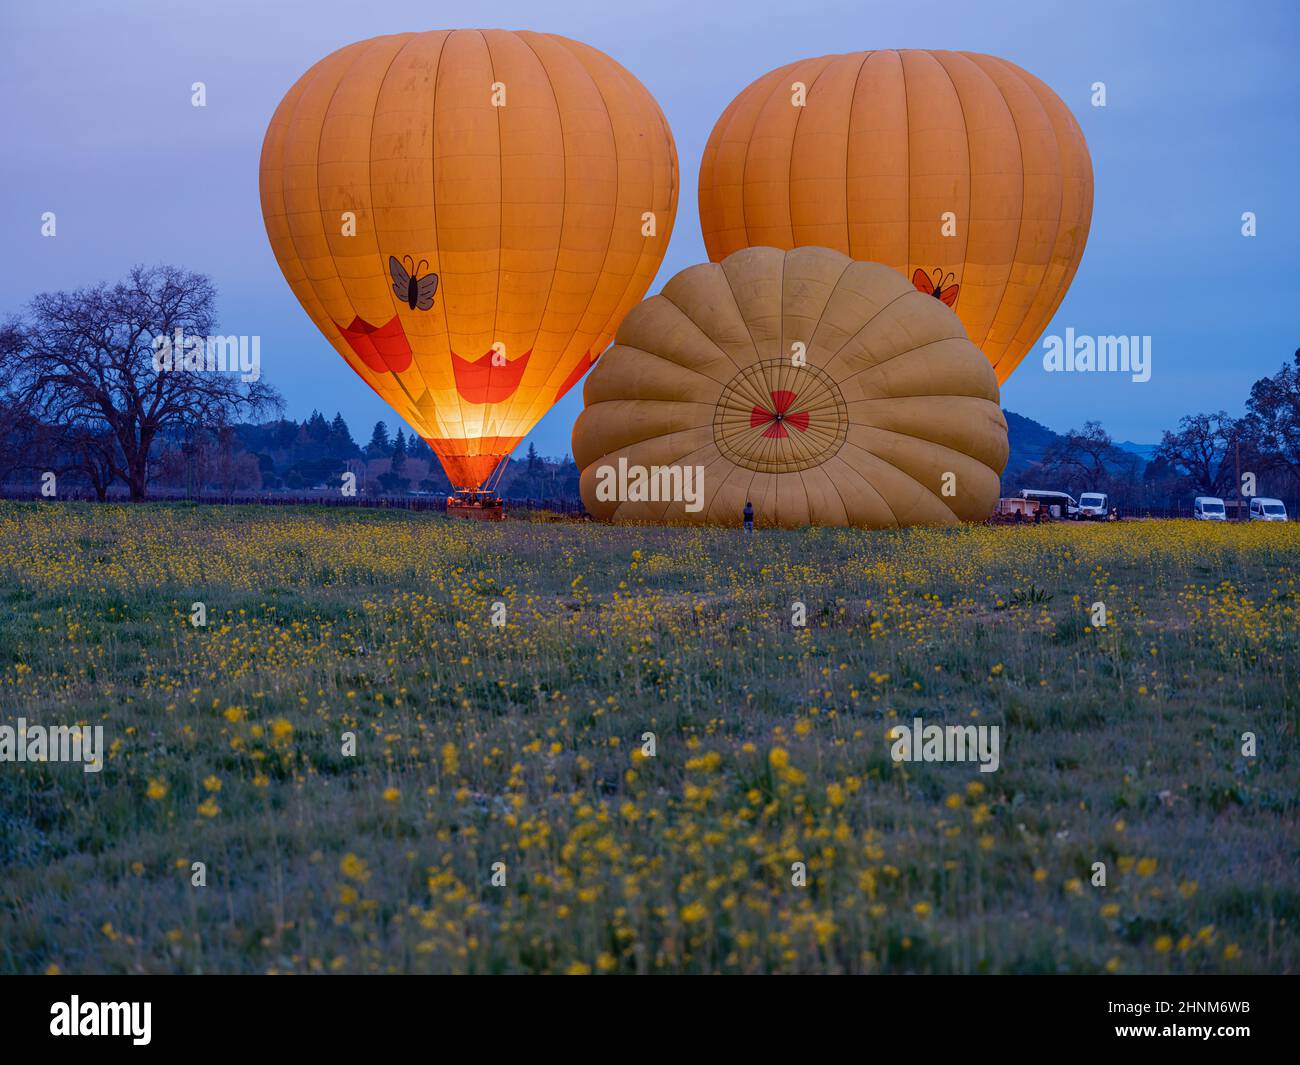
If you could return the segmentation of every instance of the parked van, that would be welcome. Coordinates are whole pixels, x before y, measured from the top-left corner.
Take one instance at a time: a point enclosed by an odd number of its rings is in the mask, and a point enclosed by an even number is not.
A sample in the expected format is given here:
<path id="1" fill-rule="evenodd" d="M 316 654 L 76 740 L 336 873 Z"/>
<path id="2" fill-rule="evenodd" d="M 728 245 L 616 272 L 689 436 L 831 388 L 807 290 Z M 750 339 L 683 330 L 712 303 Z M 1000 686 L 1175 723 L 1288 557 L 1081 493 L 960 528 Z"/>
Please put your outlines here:
<path id="1" fill-rule="evenodd" d="M 1037 502 L 1052 518 L 1069 518 L 1076 517 L 1078 513 L 1078 505 L 1075 499 L 1067 493 L 1048 490 L 1024 489 L 1020 494 L 1022 498 Z"/>
<path id="2" fill-rule="evenodd" d="M 1105 520 L 1108 512 L 1108 498 L 1105 493 L 1081 493 L 1078 503 L 1078 518 L 1082 520 Z"/>
<path id="3" fill-rule="evenodd" d="M 1249 513 L 1249 521 L 1277 521 L 1286 522 L 1288 518 L 1284 504 L 1279 499 L 1263 497 L 1253 497 L 1250 502 Z"/>
<path id="4" fill-rule="evenodd" d="M 1194 501 L 1193 516 L 1194 520 L 1226 521 L 1226 511 L 1224 501 L 1217 497 L 1196 497 Z"/>

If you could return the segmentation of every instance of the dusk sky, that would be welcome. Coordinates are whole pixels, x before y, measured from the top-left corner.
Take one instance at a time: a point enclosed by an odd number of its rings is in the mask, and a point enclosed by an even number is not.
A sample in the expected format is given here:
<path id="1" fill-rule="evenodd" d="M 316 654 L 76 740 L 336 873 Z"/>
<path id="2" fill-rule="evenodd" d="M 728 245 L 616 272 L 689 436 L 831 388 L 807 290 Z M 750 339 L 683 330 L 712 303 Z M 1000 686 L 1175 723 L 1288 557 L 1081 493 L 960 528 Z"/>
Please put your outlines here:
<path id="1" fill-rule="evenodd" d="M 0 314 L 16 313 L 35 292 L 119 279 L 135 263 L 167 262 L 211 275 L 218 288 L 222 332 L 261 336 L 263 374 L 285 397 L 288 417 L 341 411 L 362 443 L 376 420 L 399 420 L 346 365 L 302 311 L 275 263 L 263 227 L 258 195 L 258 156 L 269 117 L 287 89 L 313 62 L 347 43 L 382 34 L 463 26 L 531 29 L 574 37 L 607 52 L 634 73 L 660 102 L 676 138 L 681 178 L 680 206 L 672 241 L 652 293 L 677 271 L 706 258 L 698 223 L 696 183 L 701 153 L 716 117 L 739 91 L 767 70 L 801 57 L 877 48 L 939 48 L 986 52 L 1008 59 L 1041 77 L 1075 113 L 1091 148 L 1096 196 L 1089 242 L 1078 275 L 1047 333 L 1151 335 L 1152 379 L 1136 384 L 1123 374 L 1049 374 L 1038 346 L 1002 389 L 1003 406 L 1061 431 L 1099 419 L 1117 440 L 1154 442 L 1185 413 L 1221 409 L 1240 414 L 1252 381 L 1274 371 L 1300 346 L 1296 271 L 1300 223 L 1294 200 L 1300 161 L 1300 7 L 1296 3 L 962 2 L 901 3 L 678 0 L 659 2 L 498 2 L 474 5 L 368 0 L 15 4 L 5 0 L 0 15 L 0 95 L 5 123 L 0 169 L 6 237 L 0 267 Z M 546 455 L 565 455 L 582 399 L 579 385 L 527 437 Z M 41 215 L 57 213 L 57 238 L 41 237 Z M 207 107 L 190 106 L 194 81 L 207 84 Z M 1258 237 L 1240 234 L 1245 211 L 1258 217 Z M 1091 85 L 1106 85 L 1107 107 L 1090 105 Z"/>

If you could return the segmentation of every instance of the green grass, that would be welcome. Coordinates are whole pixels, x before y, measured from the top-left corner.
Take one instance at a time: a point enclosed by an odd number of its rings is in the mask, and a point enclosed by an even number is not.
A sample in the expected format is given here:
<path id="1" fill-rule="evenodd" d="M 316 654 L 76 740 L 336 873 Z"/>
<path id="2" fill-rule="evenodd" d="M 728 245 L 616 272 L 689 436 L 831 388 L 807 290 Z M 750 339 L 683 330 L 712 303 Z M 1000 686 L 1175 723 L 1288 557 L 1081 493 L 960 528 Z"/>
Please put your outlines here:
<path id="1" fill-rule="evenodd" d="M 0 763 L 0 972 L 414 971 L 1293 972 L 1300 968 L 1296 742 L 1300 529 L 1180 522 L 880 532 L 697 530 L 513 521 L 491 526 L 383 511 L 0 504 L 0 723 L 102 724 L 112 751 L 106 768 Z M 1002 767 L 892 763 L 885 732 L 910 719 L 1000 725 Z M 1091 605 L 1105 602 L 1109 625 L 1091 628 Z M 644 733 L 655 733 L 656 757 L 637 758 Z M 189 624 L 193 603 L 206 604 L 207 627 Z M 191 886 L 191 863 L 202 861 L 208 886 Z M 1241 756 L 1242 733 L 1256 734 L 1257 756 Z M 1107 886 L 1091 886 L 1094 862 L 1106 863 Z M 795 600 L 806 606 L 807 626 L 790 625 Z M 491 624 L 495 602 L 506 604 L 506 626 Z"/>

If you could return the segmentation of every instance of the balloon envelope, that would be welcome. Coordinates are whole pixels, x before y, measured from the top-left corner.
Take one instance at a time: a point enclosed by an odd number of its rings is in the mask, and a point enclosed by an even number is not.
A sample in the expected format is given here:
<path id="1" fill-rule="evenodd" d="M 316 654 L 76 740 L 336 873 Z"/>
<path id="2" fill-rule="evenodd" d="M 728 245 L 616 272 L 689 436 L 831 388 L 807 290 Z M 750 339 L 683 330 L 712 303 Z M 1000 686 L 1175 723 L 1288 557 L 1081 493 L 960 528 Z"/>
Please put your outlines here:
<path id="1" fill-rule="evenodd" d="M 601 355 L 625 313 L 644 295 L 662 260 L 675 217 L 678 183 L 675 147 L 667 123 L 651 95 L 626 69 L 596 49 L 555 35 L 497 30 L 454 30 L 384 36 L 346 46 L 321 60 L 296 82 L 274 113 L 263 144 L 260 181 L 263 215 L 277 262 L 307 313 L 353 369 L 429 443 L 457 489 L 480 486 L 523 436 Z"/>
<path id="2" fill-rule="evenodd" d="M 1006 60 L 969 52 L 888 50 L 828 56 L 794 62 L 764 75 L 741 92 L 718 119 L 706 146 L 699 175 L 699 208 L 706 249 L 714 262 L 745 246 L 827 246 L 859 259 L 887 264 L 950 305 L 1004 382 L 1037 340 L 1062 300 L 1082 257 L 1091 219 L 1093 186 L 1090 156 L 1079 125 L 1062 101 L 1037 78 Z"/>
<path id="3" fill-rule="evenodd" d="M 746 501 L 752 502 L 759 526 L 944 524 L 988 518 L 996 502 L 1009 444 L 994 372 L 947 306 L 917 291 L 903 275 L 880 264 L 857 262 L 826 248 L 751 248 L 683 271 L 626 317 L 613 346 L 585 382 L 583 411 L 573 430 L 573 454 L 582 472 L 580 486 L 586 508 L 602 520 L 739 524 Z"/>

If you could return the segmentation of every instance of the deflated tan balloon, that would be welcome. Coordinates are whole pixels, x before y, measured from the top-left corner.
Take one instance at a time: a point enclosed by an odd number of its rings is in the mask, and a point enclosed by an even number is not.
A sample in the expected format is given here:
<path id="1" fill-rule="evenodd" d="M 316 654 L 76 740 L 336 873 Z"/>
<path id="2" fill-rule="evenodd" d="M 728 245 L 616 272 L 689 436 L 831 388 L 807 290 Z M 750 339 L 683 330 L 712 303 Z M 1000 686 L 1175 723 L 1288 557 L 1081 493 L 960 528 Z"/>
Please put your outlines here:
<path id="1" fill-rule="evenodd" d="M 547 33 L 453 30 L 382 36 L 342 48 L 317 63 L 290 89 L 271 120 L 261 156 L 261 199 L 267 231 L 281 270 L 312 319 L 354 370 L 431 445 L 456 488 L 476 488 L 605 349 L 624 314 L 639 302 L 656 274 L 673 226 L 679 186 L 675 146 L 662 112 L 645 88 L 616 61 L 586 45 Z"/>
<path id="2" fill-rule="evenodd" d="M 581 495 L 589 511 L 602 520 L 688 522 L 739 525 L 746 500 L 753 502 L 758 526 L 847 525 L 885 527 L 983 520 L 993 511 L 1008 453 L 1008 437 L 993 370 L 946 305 L 917 291 L 900 273 L 881 264 L 858 262 L 825 248 L 751 248 L 734 253 L 721 263 L 688 267 L 626 317 L 613 345 L 584 384 L 585 407 L 573 432 L 573 456 L 582 470 Z M 619 478 L 631 496 L 637 467 L 662 486 L 672 480 L 671 468 L 703 467 L 702 509 L 691 513 L 686 500 L 602 499 Z"/>
<path id="3" fill-rule="evenodd" d="M 1094 185 L 1089 154 L 1079 125 L 1061 100 L 1037 78 L 1007 61 L 986 55 L 951 51 L 887 50 L 806 59 L 774 70 L 744 89 L 718 119 L 705 149 L 699 176 L 699 211 L 708 256 L 715 262 L 746 246 L 827 246 L 857 259 L 884 263 L 950 303 L 1003 382 L 1031 349 L 1059 306 L 1082 258 L 1091 218 Z"/>

